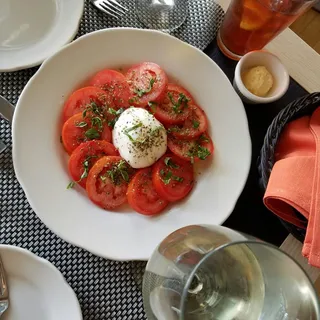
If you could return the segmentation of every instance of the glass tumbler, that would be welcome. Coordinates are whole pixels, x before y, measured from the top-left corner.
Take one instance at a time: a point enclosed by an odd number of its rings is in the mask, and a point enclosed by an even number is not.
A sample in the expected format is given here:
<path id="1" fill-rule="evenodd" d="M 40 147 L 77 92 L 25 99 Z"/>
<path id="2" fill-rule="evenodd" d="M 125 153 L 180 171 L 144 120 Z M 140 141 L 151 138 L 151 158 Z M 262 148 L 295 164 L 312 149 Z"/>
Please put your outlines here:
<path id="1" fill-rule="evenodd" d="M 319 302 L 313 286 L 307 275 L 295 261 L 276 247 L 224 227 L 201 225 L 193 225 L 177 230 L 171 234 L 157 247 L 147 265 L 143 281 L 143 292 L 144 306 L 149 320 L 281 320 L 319 320 Z"/>
<path id="2" fill-rule="evenodd" d="M 222 52 L 231 59 L 238 60 L 245 54 L 254 50 L 260 50 L 269 42 L 287 27 L 293 23 L 296 19 L 314 4 L 318 0 L 232 0 L 226 14 L 218 34 L 218 45 Z"/>

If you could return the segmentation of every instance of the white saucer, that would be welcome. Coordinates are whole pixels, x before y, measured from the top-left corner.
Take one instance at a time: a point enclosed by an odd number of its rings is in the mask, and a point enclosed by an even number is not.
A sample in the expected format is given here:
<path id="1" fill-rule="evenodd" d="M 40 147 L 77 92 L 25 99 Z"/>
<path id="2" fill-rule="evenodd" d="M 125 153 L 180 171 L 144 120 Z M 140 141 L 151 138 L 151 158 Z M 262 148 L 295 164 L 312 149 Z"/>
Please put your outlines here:
<path id="1" fill-rule="evenodd" d="M 6 273 L 9 290 L 10 303 L 9 308 L 4 314 L 1 320 L 55 320 L 59 319 L 76 320 L 82 320 L 81 310 L 75 294 L 65 280 L 59 271 L 50 263 L 26 250 L 14 246 L 0 245 L 0 253 Z"/>
<path id="2" fill-rule="evenodd" d="M 84 0 L 0 0 L 0 71 L 12 71 L 34 66 L 41 64 L 45 59 L 53 54 L 61 47 L 72 40 L 77 32 L 80 20 L 82 15 L 84 4 Z"/>

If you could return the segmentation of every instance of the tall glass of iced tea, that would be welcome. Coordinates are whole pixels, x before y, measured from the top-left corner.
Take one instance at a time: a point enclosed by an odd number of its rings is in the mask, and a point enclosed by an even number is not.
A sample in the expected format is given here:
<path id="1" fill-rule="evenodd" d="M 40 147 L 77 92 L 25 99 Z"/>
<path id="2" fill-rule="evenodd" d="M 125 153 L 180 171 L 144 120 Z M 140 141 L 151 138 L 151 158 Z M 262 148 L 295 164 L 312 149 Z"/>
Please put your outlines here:
<path id="1" fill-rule="evenodd" d="M 237 60 L 242 56 L 248 52 L 261 49 L 270 41 L 292 23 L 303 13 L 317 1 L 315 0 L 232 0 L 226 14 L 218 35 L 218 44 L 223 53 L 230 58 Z"/>

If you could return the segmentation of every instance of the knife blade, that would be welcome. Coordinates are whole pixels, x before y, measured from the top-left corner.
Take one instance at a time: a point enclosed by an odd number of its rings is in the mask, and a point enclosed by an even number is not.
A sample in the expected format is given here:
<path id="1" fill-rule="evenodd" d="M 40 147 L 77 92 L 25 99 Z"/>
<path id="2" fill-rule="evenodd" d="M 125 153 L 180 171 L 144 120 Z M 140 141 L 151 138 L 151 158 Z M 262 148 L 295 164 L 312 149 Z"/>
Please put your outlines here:
<path id="1" fill-rule="evenodd" d="M 14 108 L 14 106 L 3 97 L 0 94 L 0 117 L 3 118 L 11 123 L 13 118 Z"/>

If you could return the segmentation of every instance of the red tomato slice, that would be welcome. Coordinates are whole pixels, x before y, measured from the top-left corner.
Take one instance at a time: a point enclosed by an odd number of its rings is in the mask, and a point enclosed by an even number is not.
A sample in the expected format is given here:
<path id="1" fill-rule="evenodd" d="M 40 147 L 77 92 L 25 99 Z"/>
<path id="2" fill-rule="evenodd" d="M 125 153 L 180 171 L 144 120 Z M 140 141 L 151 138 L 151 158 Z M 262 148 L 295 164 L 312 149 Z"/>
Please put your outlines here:
<path id="1" fill-rule="evenodd" d="M 83 113 L 78 113 L 66 121 L 63 126 L 62 131 L 62 142 L 67 152 L 70 154 L 82 143 L 86 141 L 93 140 L 105 140 L 108 142 L 110 142 L 112 138 L 111 132 L 105 120 L 97 115 L 90 113 L 83 117 Z"/>
<path id="2" fill-rule="evenodd" d="M 75 114 L 84 111 L 89 104 L 93 102 L 100 108 L 104 109 L 106 104 L 107 104 L 109 99 L 108 94 L 104 91 L 98 88 L 92 87 L 86 87 L 73 92 L 67 100 L 64 105 L 62 118 L 63 123 Z"/>
<path id="3" fill-rule="evenodd" d="M 168 140 L 167 141 L 169 149 L 176 155 L 182 159 L 193 162 L 195 161 L 204 160 L 213 155 L 214 149 L 213 143 L 210 137 L 206 132 L 199 137 L 195 139 L 191 140 L 180 140 L 172 136 L 168 136 Z"/>
<path id="4" fill-rule="evenodd" d="M 138 171 L 132 179 L 128 187 L 127 196 L 128 202 L 131 207 L 136 211 L 144 215 L 154 215 L 159 213 L 165 209 L 169 202 L 161 198 L 156 191 L 153 186 L 152 181 L 152 170 L 150 167 Z"/>
<path id="5" fill-rule="evenodd" d="M 157 161 L 153 167 L 153 174 L 152 179 L 154 187 L 158 194 L 164 199 L 171 201 L 177 201 L 182 199 L 186 197 L 192 189 L 194 184 L 194 178 L 193 167 L 191 163 L 187 161 L 183 160 L 176 155 L 166 154 L 161 158 Z"/>
<path id="6" fill-rule="evenodd" d="M 147 107 L 149 102 L 153 102 L 160 103 L 164 98 L 167 87 L 168 81 L 167 76 L 165 73 L 157 64 L 149 62 L 145 62 L 140 64 L 139 64 L 132 67 L 127 71 L 126 78 L 129 85 L 132 97 L 129 101 L 131 105 L 139 107 Z"/>
<path id="7" fill-rule="evenodd" d="M 104 209 L 113 209 L 121 205 L 127 201 L 127 196 L 126 196 L 131 169 L 127 163 L 119 156 L 105 156 L 98 160 L 93 166 L 89 172 L 87 179 L 86 188 L 89 197 L 91 201 Z M 125 171 L 127 175 L 124 175 Z M 125 181 L 123 177 L 127 179 Z"/>
<path id="8" fill-rule="evenodd" d="M 112 104 L 116 109 L 121 108 L 125 108 L 129 107 L 130 91 L 124 75 L 117 71 L 108 69 L 106 69 L 101 71 L 94 75 L 90 81 L 89 80 L 90 85 L 97 87 L 107 92 L 112 98 Z"/>
<path id="9" fill-rule="evenodd" d="M 173 136 L 179 139 L 184 139 L 188 140 L 197 138 L 198 137 L 207 130 L 208 126 L 208 121 L 204 111 L 200 107 L 196 105 L 189 106 L 191 112 L 189 116 L 183 123 L 184 124 L 171 126 L 167 130 L 172 133 Z"/>
<path id="10" fill-rule="evenodd" d="M 104 156 L 114 156 L 118 155 L 118 152 L 114 146 L 110 143 L 106 141 L 102 140 L 91 140 L 93 141 L 88 141 L 81 144 L 74 150 L 69 159 L 68 168 L 72 179 L 85 189 L 88 174 L 91 168 L 97 160 Z"/>
<path id="11" fill-rule="evenodd" d="M 154 115 L 159 121 L 165 124 L 171 125 L 172 124 L 181 124 L 186 120 L 190 113 L 189 106 L 193 103 L 193 99 L 190 93 L 182 87 L 174 84 L 169 84 L 163 103 L 156 105 Z"/>

